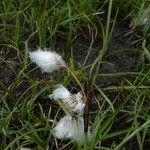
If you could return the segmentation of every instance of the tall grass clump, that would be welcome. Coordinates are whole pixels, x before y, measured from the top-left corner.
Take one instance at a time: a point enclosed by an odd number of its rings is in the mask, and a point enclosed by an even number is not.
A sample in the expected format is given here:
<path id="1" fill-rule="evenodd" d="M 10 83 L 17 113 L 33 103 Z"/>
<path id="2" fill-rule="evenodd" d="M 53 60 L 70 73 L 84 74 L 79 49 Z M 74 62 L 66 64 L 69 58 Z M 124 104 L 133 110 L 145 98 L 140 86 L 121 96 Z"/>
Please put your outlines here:
<path id="1" fill-rule="evenodd" d="M 39 0 L 24 0 L 16 1 L 8 0 L 0 2 L 0 44 L 1 48 L 0 57 L 0 96 L 0 149 L 4 150 L 15 149 L 19 150 L 24 148 L 41 150 L 60 149 L 58 150 L 73 149 L 83 149 L 90 150 L 94 149 L 107 150 L 135 149 L 144 150 L 149 149 L 149 145 L 150 119 L 149 114 L 150 98 L 149 94 L 150 90 L 149 82 L 150 76 L 150 64 L 149 21 L 145 24 L 139 24 L 144 15 L 149 20 L 149 0 L 127 0 L 123 1 L 103 0 L 104 1 L 84 0 L 78 1 L 72 0 L 58 1 L 50 0 L 41 1 Z M 85 131 L 91 131 L 90 141 L 85 133 L 84 143 L 68 139 L 56 139 L 53 134 L 53 130 L 59 121 L 65 116 L 69 109 L 77 106 L 70 104 L 68 105 L 62 101 L 57 100 L 53 101 L 49 99 L 48 94 L 53 94 L 53 90 L 56 84 L 62 84 L 71 94 L 72 98 L 81 92 L 85 100 L 85 109 L 83 114 L 85 127 Z M 54 51 L 60 53 L 57 55 L 62 55 L 66 62 L 66 66 L 54 72 L 50 72 L 41 73 L 40 69 L 31 63 L 29 56 L 34 49 L 43 49 L 47 47 L 46 51 Z M 121 35 L 119 39 L 115 39 L 116 35 Z M 119 43 L 113 43 L 114 39 Z M 120 26 L 122 30 L 117 30 Z M 106 68 L 106 72 L 102 71 Z M 74 116 L 78 115 L 74 112 Z M 135 67 L 127 66 L 130 65 Z"/>
<path id="2" fill-rule="evenodd" d="M 17 2 L 7 1 L 3 1 L 1 7 L 1 14 L 3 19 L 2 19 L 4 23 L 7 28 L 13 35 L 6 35 L 8 36 L 6 41 L 4 42 L 8 42 L 9 37 L 14 46 L 18 46 L 20 42 L 21 44 L 22 39 L 26 39 L 29 35 L 36 32 L 35 36 L 39 43 L 39 46 L 44 47 L 48 44 L 48 45 L 52 45 L 54 44 L 57 37 L 61 37 L 65 38 L 68 42 L 68 44 L 75 38 L 75 34 L 79 29 L 83 27 L 87 27 L 88 23 L 91 27 L 94 23 L 92 21 L 97 12 L 96 11 L 96 3 L 95 1 L 87 0 L 82 1 L 78 3 L 72 0 L 73 1 L 49 1 L 47 0 L 42 2 L 40 1 L 35 1 L 31 0 L 33 1 L 21 1 Z M 11 36 L 13 36 L 13 39 L 11 39 Z"/>

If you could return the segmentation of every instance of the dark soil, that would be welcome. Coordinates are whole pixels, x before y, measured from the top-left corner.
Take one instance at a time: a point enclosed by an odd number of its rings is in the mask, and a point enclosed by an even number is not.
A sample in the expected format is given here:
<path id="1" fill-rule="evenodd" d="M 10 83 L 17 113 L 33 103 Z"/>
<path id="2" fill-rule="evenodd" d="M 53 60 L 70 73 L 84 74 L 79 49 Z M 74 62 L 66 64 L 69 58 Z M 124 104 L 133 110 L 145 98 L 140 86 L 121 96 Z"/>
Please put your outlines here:
<path id="1" fill-rule="evenodd" d="M 130 50 L 135 48 L 137 46 L 135 45 L 131 45 L 128 41 L 128 37 L 124 35 L 130 30 L 129 27 L 121 23 L 115 27 L 115 28 L 111 38 L 107 52 L 104 56 L 103 62 L 100 67 L 99 72 L 101 74 L 112 74 L 126 72 L 131 72 L 135 70 L 136 70 L 139 55 L 137 52 Z M 22 63 L 19 54 L 9 49 L 1 48 L 0 59 L 1 60 L 0 65 L 0 78 L 2 81 L 3 85 L 3 89 L 0 89 L 0 94 L 4 94 L 3 92 L 4 86 L 8 86 L 15 82 L 16 78 L 15 72 L 12 70 L 18 71 Z M 89 48 L 90 42 L 87 35 L 87 40 L 85 37 L 81 36 L 74 42 L 73 51 L 74 55 L 74 59 L 76 60 L 77 67 L 80 67 L 84 60 Z M 110 76 L 104 75 L 102 75 L 96 79 L 97 84 L 101 87 L 106 87 L 111 86 L 120 85 L 123 79 L 119 77 L 114 75 Z M 88 59 L 86 63 L 86 65 L 92 64 L 98 55 L 99 52 L 102 46 L 101 40 L 102 41 L 101 33 L 99 33 L 98 37 L 95 42 L 93 46 L 90 54 Z M 24 92 L 28 87 L 28 79 L 24 78 L 22 79 L 24 79 L 22 83 L 15 83 L 18 85 L 14 85 L 14 87 L 12 91 L 16 98 L 20 96 L 23 90 Z M 40 73 L 39 69 L 37 69 L 34 74 L 31 75 L 36 78 L 34 79 L 37 80 L 41 80 L 45 81 L 49 79 L 49 75 Z M 36 102 L 42 105 L 45 111 L 48 105 L 52 105 L 55 109 L 56 105 L 51 103 L 49 99 L 45 99 L 41 97 L 42 98 L 38 98 Z M 117 93 L 113 92 L 109 94 L 111 98 L 116 97 L 118 94 L 118 100 L 121 100 L 123 94 L 125 98 L 127 94 L 128 93 Z M 123 148 L 124 150 L 128 149 L 133 150 L 137 149 L 137 144 L 134 140 L 131 145 L 131 143 L 129 143 L 130 147 L 126 146 Z M 111 141 L 118 142 L 118 139 L 110 139 L 110 141 L 106 142 L 104 142 L 104 145 L 108 145 L 107 146 L 113 142 Z M 59 47 L 59 44 L 60 44 L 63 48 L 64 50 L 66 45 L 62 42 L 62 44 L 61 42 L 55 47 Z M 38 116 L 39 107 L 35 106 L 34 110 L 37 114 Z M 93 97 L 97 96 L 101 104 L 101 98 L 98 97 L 100 96 L 95 94 Z M 77 92 L 79 88 L 73 88 L 75 89 L 70 89 L 73 91 Z M 125 127 L 123 124 L 120 124 L 120 130 Z M 85 71 L 88 77 L 89 70 Z M 114 125 L 114 131 L 117 127 L 115 128 L 116 125 Z M 126 118 L 122 121 L 124 122 L 127 118 Z M 96 103 L 94 107 L 95 109 L 96 107 Z M 147 142 L 146 145 L 150 145 Z M 97 102 L 92 102 L 95 103 Z M 61 142 L 60 145 L 62 144 Z"/>
<path id="2" fill-rule="evenodd" d="M 104 56 L 103 62 L 100 67 L 99 72 L 101 74 L 110 74 L 117 73 L 130 72 L 136 70 L 139 54 L 134 50 L 133 52 L 132 48 L 133 49 L 138 45 L 133 45 L 128 42 L 128 38 L 125 34 L 129 32 L 130 28 L 122 23 L 119 23 L 115 28 L 112 34 L 107 52 L 106 53 Z M 78 39 L 76 43 L 75 41 L 74 48 L 75 59 L 77 62 L 78 66 L 79 66 L 83 63 L 84 59 L 87 54 L 89 47 L 88 48 L 89 42 L 81 39 L 80 40 Z M 104 87 L 110 86 L 113 85 L 120 85 L 121 79 L 116 76 L 111 76 L 103 75 L 105 76 L 100 76 L 97 80 L 99 86 Z M 102 38 L 100 34 L 99 37 L 95 42 L 88 59 L 86 65 L 92 64 L 97 57 L 100 50 L 101 50 L 102 44 Z M 89 72 L 87 69 L 87 77 Z"/>

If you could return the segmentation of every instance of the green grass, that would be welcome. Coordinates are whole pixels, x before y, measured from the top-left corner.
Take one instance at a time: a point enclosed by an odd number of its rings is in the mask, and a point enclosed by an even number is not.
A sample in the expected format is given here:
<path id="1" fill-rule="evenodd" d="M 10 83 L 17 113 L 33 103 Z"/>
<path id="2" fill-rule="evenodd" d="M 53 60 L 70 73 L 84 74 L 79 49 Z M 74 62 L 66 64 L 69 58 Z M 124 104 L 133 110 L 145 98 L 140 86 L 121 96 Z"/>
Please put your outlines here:
<path id="1" fill-rule="evenodd" d="M 116 27 L 120 21 L 125 20 L 131 22 L 137 19 L 142 8 L 146 8 L 149 0 L 143 0 L 113 1 L 83 0 L 79 2 L 73 0 L 61 1 L 47 0 L 43 1 L 27 0 L 14 1 L 10 0 L 4 1 L 0 1 L 0 44 L 1 48 L 0 65 L 1 72 L 0 91 L 1 98 L 0 101 L 0 149 L 5 150 L 14 149 L 18 150 L 22 147 L 34 148 L 39 150 L 52 149 L 57 149 L 61 150 L 70 149 L 83 149 L 90 150 L 94 149 L 105 150 L 118 150 L 123 148 L 144 150 L 149 148 L 150 137 L 149 135 L 150 119 L 149 115 L 150 101 L 150 85 L 149 87 L 150 79 L 150 62 L 149 25 L 137 27 L 134 23 L 139 32 L 134 31 L 131 27 L 126 34 L 129 43 L 133 43 L 132 49 L 128 47 L 108 52 L 109 47 Z M 51 132 L 53 127 L 63 114 L 61 107 L 57 104 L 52 102 L 48 99 L 48 95 L 52 92 L 53 86 L 60 83 L 71 89 L 74 87 L 77 91 L 82 91 L 85 95 L 89 92 L 83 90 L 87 87 L 91 94 L 90 126 L 93 137 L 91 141 L 82 146 L 70 140 L 65 141 L 55 140 Z M 39 70 L 30 61 L 28 57 L 28 52 L 38 47 L 47 47 L 60 52 L 64 57 L 68 65 L 68 71 L 63 70 L 49 74 L 42 75 Z M 135 53 L 137 57 L 136 67 L 127 71 L 102 73 L 101 66 L 116 53 L 126 51 Z M 82 44 L 86 53 L 81 62 L 78 62 L 75 55 L 75 44 Z M 103 77 L 117 77 L 119 83 L 102 86 L 99 81 Z M 89 65 L 88 61 L 96 46 L 94 45 L 99 45 L 95 58 Z"/>

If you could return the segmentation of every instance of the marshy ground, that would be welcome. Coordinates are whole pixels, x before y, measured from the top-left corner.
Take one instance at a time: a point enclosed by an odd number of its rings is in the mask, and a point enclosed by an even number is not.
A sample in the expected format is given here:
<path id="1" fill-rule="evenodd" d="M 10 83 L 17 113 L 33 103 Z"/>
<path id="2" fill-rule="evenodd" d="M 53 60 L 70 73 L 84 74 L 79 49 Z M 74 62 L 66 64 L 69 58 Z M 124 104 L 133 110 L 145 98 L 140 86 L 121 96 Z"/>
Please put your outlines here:
<path id="1" fill-rule="evenodd" d="M 103 1 L 83 0 L 77 3 L 75 0 L 61 1 L 52 1 L 48 0 L 44 1 L 37 0 L 25 1 L 26 0 L 16 1 L 9 0 L 0 2 L 0 85 L 0 149 L 4 150 L 13 149 L 20 149 L 23 147 L 31 148 L 35 150 L 70 149 L 75 149 L 126 150 L 149 150 L 150 146 L 150 83 L 150 41 L 150 22 L 141 25 L 134 23 L 140 16 L 140 11 L 146 9 L 150 1 L 133 0 L 121 2 L 115 1 Z M 64 114 L 60 106 L 49 99 L 48 95 L 52 92 L 54 85 L 61 83 L 72 92 L 75 93 L 82 91 L 72 76 L 64 70 L 59 71 L 49 74 L 40 72 L 42 71 L 29 61 L 28 52 L 36 49 L 39 47 L 43 48 L 47 47 L 57 52 L 62 55 L 68 66 L 80 82 L 84 89 L 88 89 L 91 93 L 90 98 L 91 103 L 90 108 L 90 121 L 91 131 L 94 137 L 90 143 L 82 146 L 70 140 L 56 140 L 53 136 L 51 132 L 55 124 Z"/>

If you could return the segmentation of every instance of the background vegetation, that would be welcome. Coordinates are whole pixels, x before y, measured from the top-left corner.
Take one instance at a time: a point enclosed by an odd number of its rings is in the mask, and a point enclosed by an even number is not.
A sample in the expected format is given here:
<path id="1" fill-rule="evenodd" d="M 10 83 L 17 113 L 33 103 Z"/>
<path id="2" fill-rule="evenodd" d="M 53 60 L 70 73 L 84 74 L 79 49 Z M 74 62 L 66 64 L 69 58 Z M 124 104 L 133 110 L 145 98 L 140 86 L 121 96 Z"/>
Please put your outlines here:
<path id="1" fill-rule="evenodd" d="M 41 150 L 49 149 L 85 149 L 89 150 L 96 149 L 104 150 L 135 149 L 144 150 L 149 149 L 150 145 L 150 87 L 150 42 L 150 28 L 150 11 L 142 11 L 148 9 L 150 0 L 126 0 L 122 1 L 116 0 L 83 0 L 79 1 L 71 0 L 19 0 L 21 1 L 13 0 L 1 0 L 0 5 L 0 65 L 1 78 L 0 85 L 0 148 L 1 150 L 18 149 L 25 147 Z M 53 86 L 58 83 L 61 83 L 67 87 L 73 92 L 81 90 L 70 74 L 63 71 L 63 73 L 56 72 L 52 74 L 41 74 L 39 70 L 30 61 L 28 57 L 28 52 L 37 49 L 37 47 L 46 48 L 50 48 L 62 54 L 69 67 L 83 86 L 83 88 L 87 87 L 91 94 L 90 97 L 91 104 L 90 113 L 90 124 L 93 135 L 92 141 L 86 145 L 81 146 L 74 142 L 69 140 L 65 141 L 55 140 L 51 133 L 51 130 L 55 123 L 63 114 L 62 110 L 54 103 L 48 99 L 48 94 L 52 92 Z M 143 12 L 148 20 L 144 25 L 141 21 L 143 17 Z"/>

